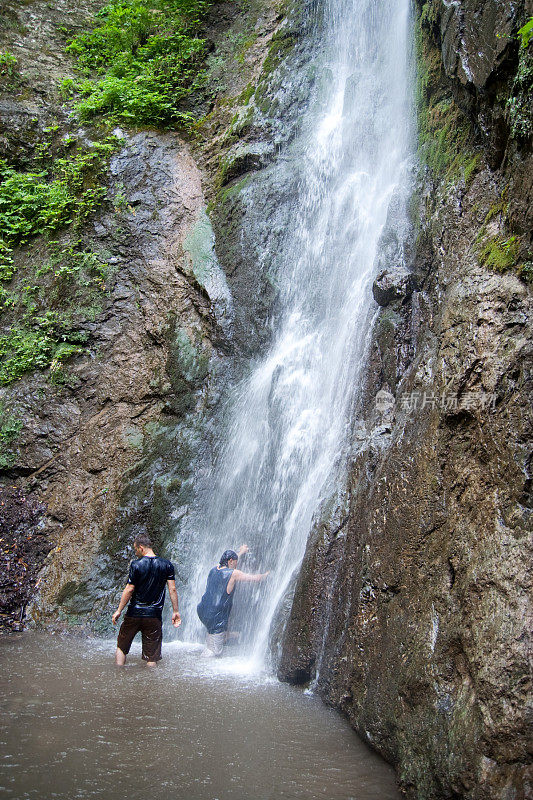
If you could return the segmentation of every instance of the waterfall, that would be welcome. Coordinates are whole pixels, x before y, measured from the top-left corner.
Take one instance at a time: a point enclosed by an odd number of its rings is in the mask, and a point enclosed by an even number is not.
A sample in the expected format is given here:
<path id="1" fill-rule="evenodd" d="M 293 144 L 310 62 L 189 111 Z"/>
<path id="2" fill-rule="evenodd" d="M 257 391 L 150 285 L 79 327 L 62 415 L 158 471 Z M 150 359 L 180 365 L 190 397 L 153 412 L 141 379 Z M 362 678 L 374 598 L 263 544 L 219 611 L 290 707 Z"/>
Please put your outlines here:
<path id="1" fill-rule="evenodd" d="M 263 584 L 240 584 L 234 605 L 234 624 L 242 633 L 242 649 L 260 665 L 265 658 L 271 624 L 302 559 L 313 520 L 323 498 L 328 497 L 344 468 L 350 418 L 364 365 L 365 350 L 376 309 L 371 292 L 380 243 L 392 199 L 405 207 L 408 185 L 411 120 L 409 100 L 409 0 L 328 0 L 321 10 L 320 52 L 316 55 L 319 78 L 302 120 L 298 141 L 284 157 L 298 159 L 299 189 L 293 205 L 287 212 L 281 254 L 277 254 L 278 309 L 273 320 L 273 337 L 268 350 L 232 394 L 216 465 L 193 517 L 196 526 L 197 556 L 185 605 L 185 636 L 191 639 L 202 633 L 194 612 L 208 573 L 224 549 L 246 542 L 252 550 L 241 567 L 246 571 L 271 571 Z"/>

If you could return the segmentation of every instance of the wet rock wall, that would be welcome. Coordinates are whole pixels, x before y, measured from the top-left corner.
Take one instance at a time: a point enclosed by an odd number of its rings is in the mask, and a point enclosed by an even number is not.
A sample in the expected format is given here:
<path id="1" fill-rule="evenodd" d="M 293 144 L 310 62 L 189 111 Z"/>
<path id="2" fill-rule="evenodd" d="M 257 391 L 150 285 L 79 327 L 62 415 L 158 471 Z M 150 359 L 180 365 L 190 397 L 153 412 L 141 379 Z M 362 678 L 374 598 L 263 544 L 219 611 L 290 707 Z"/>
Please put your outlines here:
<path id="1" fill-rule="evenodd" d="M 422 103 L 438 109 L 440 130 L 454 114 L 450 139 L 462 128 L 461 149 L 436 152 L 430 123 L 421 129 L 421 176 L 413 205 L 413 253 L 407 264 L 381 264 L 373 295 L 381 308 L 374 332 L 362 401 L 353 414 L 348 479 L 320 510 L 307 549 L 281 651 L 279 676 L 294 683 L 313 682 L 321 696 L 345 714 L 359 734 L 396 766 L 402 790 L 411 798 L 525 798 L 531 796 L 531 563 L 531 297 L 529 265 L 531 258 L 531 139 L 514 131 L 509 109 L 521 58 L 514 32 L 525 22 L 527 9 L 508 3 L 423 3 L 417 8 L 419 59 L 424 55 Z M 514 237 L 514 257 L 497 261 L 486 254 Z"/>
<path id="2" fill-rule="evenodd" d="M 124 143 L 111 158 L 107 176 L 107 197 L 100 212 L 89 219 L 83 233 L 84 241 L 105 254 L 112 271 L 103 306 L 81 325 L 88 342 L 85 353 L 69 360 L 63 385 L 51 380 L 51 371 L 33 372 L 1 390 L 1 399 L 18 427 L 2 477 L 4 486 L 18 487 L 47 510 L 39 519 L 39 530 L 48 543 L 36 594 L 35 574 L 27 572 L 25 604 L 10 603 L 9 618 L 19 623 L 28 609 L 32 625 L 89 627 L 105 633 L 131 558 L 130 540 L 138 531 L 148 529 L 158 548 L 176 561 L 178 584 L 186 580 L 195 535 L 183 526 L 203 475 L 208 477 L 218 425 L 224 416 L 224 388 L 236 380 L 269 337 L 268 316 L 276 297 L 274 269 L 261 260 L 266 238 L 281 235 L 285 210 L 279 196 L 290 197 L 290 189 L 271 167 L 299 118 L 288 91 L 273 100 L 290 70 L 282 63 L 293 50 L 301 63 L 305 46 L 301 13 L 294 13 L 292 22 L 276 3 L 254 2 L 241 9 L 232 3 L 218 4 L 205 28 L 212 55 L 208 58 L 209 92 L 197 100 L 202 123 L 189 135 L 153 130 L 117 130 Z M 26 169 L 47 126 L 87 139 L 95 133 L 72 120 L 59 88 L 60 80 L 73 74 L 73 65 L 64 50 L 68 37 L 90 25 L 99 2 L 54 6 L 35 0 L 22 6 L 9 3 L 2 31 L 2 47 L 18 56 L 19 82 L 1 94 L 2 153 Z M 257 238 L 252 232 L 255 224 L 263 233 Z"/>
<path id="3" fill-rule="evenodd" d="M 153 130 L 117 130 L 123 141 L 108 165 L 106 201 L 80 232 L 86 245 L 105 254 L 110 276 L 102 302 L 81 324 L 87 344 L 82 355 L 69 359 L 64 382 L 53 381 L 52 370 L 32 372 L 0 390 L 2 406 L 18 426 L 2 471 L 6 497 L 17 488 L 47 511 L 39 518 L 39 533 L 48 543 L 41 551 L 39 594 L 28 613 L 37 624 L 81 624 L 107 617 L 130 557 L 129 540 L 136 531 L 149 528 L 159 547 L 165 547 L 168 527 L 161 529 L 157 499 L 170 485 L 173 503 L 182 506 L 193 457 L 199 448 L 198 431 L 203 412 L 216 396 L 214 385 L 231 318 L 230 296 L 214 255 L 212 229 L 206 217 L 201 173 L 185 140 L 176 133 Z M 17 56 L 18 82 L 1 93 L 0 112 L 2 154 L 23 169 L 30 166 L 40 139 L 48 129 L 85 141 L 95 136 L 95 129 L 81 127 L 71 118 L 59 88 L 60 80 L 73 74 L 73 64 L 64 51 L 69 36 L 88 27 L 101 2 L 50 5 L 38 1 L 22 4 L 7 4 L 2 27 L 2 48 Z M 167 459 L 172 462 L 172 474 L 158 484 L 154 473 L 131 509 L 124 493 L 145 465 Z M 36 588 L 35 569 L 27 571 L 24 603 L 6 602 L 6 619 L 21 620 Z"/>

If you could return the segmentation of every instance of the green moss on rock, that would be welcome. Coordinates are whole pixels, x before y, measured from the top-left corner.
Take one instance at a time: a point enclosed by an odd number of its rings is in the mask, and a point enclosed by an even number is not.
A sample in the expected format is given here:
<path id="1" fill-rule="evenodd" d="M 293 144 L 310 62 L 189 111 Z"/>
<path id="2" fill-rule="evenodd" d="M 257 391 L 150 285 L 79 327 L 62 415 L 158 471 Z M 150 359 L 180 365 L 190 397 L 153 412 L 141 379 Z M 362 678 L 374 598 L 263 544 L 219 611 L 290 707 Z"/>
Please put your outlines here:
<path id="1" fill-rule="evenodd" d="M 293 33 L 285 30 L 280 30 L 272 38 L 268 53 L 263 63 L 262 74 L 262 78 L 267 76 L 276 69 L 292 50 L 296 42 L 296 38 Z"/>
<path id="2" fill-rule="evenodd" d="M 419 159 L 425 164 L 436 180 L 443 180 L 447 183 L 452 183 L 463 177 L 466 183 L 470 181 L 480 162 L 480 156 L 473 147 L 471 126 L 467 117 L 460 109 L 451 93 L 449 82 L 445 78 L 441 54 L 436 40 L 440 17 L 440 3 L 428 2 L 423 5 L 415 26 L 415 38 L 417 69 L 416 104 L 418 123 Z"/>
<path id="3" fill-rule="evenodd" d="M 505 272 L 513 269 L 517 264 L 520 242 L 516 236 L 511 236 L 506 239 L 496 236 L 494 236 L 485 241 L 480 250 L 480 262 L 485 266 L 498 272 Z"/>

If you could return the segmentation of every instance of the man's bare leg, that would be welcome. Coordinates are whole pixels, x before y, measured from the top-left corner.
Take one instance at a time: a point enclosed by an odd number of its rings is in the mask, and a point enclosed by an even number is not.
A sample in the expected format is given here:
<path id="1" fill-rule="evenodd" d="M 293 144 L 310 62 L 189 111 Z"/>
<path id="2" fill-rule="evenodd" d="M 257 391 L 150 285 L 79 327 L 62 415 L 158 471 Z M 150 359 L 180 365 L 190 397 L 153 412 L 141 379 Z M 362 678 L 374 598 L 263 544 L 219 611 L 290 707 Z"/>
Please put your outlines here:
<path id="1" fill-rule="evenodd" d="M 207 634 L 206 639 L 206 645 L 201 654 L 205 657 L 219 657 L 222 655 L 224 642 L 226 637 L 226 632 L 214 634 Z"/>
<path id="2" fill-rule="evenodd" d="M 115 664 L 118 666 L 124 666 L 126 662 L 126 656 L 121 649 L 117 647 L 116 651 L 115 660 Z"/>

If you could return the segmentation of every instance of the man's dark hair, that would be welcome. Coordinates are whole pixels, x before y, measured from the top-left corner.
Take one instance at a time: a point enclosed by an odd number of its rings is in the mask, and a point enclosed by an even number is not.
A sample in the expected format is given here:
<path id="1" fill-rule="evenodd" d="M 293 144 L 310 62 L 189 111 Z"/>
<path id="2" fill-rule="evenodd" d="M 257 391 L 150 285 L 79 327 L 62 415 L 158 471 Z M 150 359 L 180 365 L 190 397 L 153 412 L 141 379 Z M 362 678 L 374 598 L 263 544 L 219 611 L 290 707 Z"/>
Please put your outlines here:
<path id="1" fill-rule="evenodd" d="M 142 533 L 135 536 L 134 545 L 141 546 L 147 548 L 152 548 L 152 543 L 150 538 L 147 533 Z"/>
<path id="2" fill-rule="evenodd" d="M 238 556 L 236 552 L 232 550 L 226 550 L 222 555 L 219 564 L 221 566 L 228 566 L 229 560 L 238 560 Z"/>

